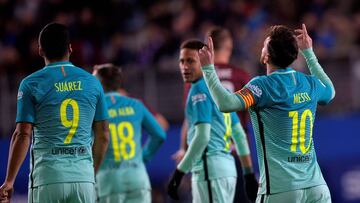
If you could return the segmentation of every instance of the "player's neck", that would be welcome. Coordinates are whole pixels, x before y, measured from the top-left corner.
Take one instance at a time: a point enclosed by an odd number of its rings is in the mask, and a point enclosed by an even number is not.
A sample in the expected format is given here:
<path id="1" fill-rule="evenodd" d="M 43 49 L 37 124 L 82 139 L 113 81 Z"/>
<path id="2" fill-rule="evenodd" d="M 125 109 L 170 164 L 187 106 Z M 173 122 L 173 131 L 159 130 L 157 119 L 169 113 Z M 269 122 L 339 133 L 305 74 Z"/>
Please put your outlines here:
<path id="1" fill-rule="evenodd" d="M 281 68 L 278 68 L 278 67 L 268 63 L 266 65 L 267 75 L 269 75 L 273 72 L 278 70 Z"/>
<path id="2" fill-rule="evenodd" d="M 69 61 L 69 56 L 66 56 L 60 59 L 51 59 L 51 60 L 44 57 L 45 65 L 49 65 L 50 63 L 61 62 L 65 62 Z"/>
<path id="3" fill-rule="evenodd" d="M 117 90 L 121 95 L 125 96 L 128 96 L 128 93 L 125 89 L 120 88 Z"/>

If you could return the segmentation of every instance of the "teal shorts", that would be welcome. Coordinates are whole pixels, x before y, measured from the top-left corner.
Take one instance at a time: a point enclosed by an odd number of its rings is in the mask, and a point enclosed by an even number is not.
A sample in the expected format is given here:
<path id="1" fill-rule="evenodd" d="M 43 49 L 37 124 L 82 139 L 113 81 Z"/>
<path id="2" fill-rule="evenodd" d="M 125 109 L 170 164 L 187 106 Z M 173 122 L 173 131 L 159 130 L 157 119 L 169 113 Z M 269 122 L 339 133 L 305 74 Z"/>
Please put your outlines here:
<path id="1" fill-rule="evenodd" d="M 151 190 L 147 189 L 142 189 L 144 190 L 138 190 L 130 192 L 113 194 L 108 196 L 100 197 L 98 202 L 101 203 L 151 203 Z"/>
<path id="2" fill-rule="evenodd" d="M 256 203 L 290 203 L 288 202 L 295 203 L 310 203 L 314 202 L 319 203 L 331 203 L 331 199 L 330 192 L 327 185 L 318 185 L 320 186 L 316 186 L 308 188 L 297 190 L 279 193 L 268 195 L 260 195 L 260 194 L 257 196 Z"/>
<path id="3" fill-rule="evenodd" d="M 226 203 L 233 202 L 234 197 L 235 193 L 237 177 L 225 177 L 223 178 L 217 178 L 210 181 L 211 183 L 211 190 L 213 201 L 215 203 Z M 192 189 L 193 203 L 199 203 L 210 202 L 209 199 L 209 194 L 208 185 L 207 181 L 194 181 L 193 179 L 192 184 Z"/>
<path id="4" fill-rule="evenodd" d="M 94 184 L 87 182 L 83 182 L 79 183 L 61 183 L 49 184 L 36 187 L 29 189 L 28 199 L 28 203 L 70 203 L 68 202 L 75 203 L 95 203 L 96 197 Z"/>

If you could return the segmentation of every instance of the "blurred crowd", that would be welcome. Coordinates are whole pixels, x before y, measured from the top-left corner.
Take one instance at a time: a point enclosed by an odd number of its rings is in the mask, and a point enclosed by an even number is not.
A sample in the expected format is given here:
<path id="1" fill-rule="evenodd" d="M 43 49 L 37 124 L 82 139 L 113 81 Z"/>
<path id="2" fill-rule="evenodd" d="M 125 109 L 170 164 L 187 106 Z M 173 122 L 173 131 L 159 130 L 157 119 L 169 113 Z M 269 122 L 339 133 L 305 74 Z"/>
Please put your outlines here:
<path id="1" fill-rule="evenodd" d="M 352 92 L 350 109 L 345 109 L 341 107 L 342 102 L 349 102 L 348 95 L 337 102 L 339 111 L 360 109 L 360 93 L 354 88 L 360 84 L 360 2 L 356 0 L 304 0 L 298 1 L 276 0 L 269 1 L 265 0 L 160 0 L 156 1 L 136 0 L 89 1 L 83 0 L 70 1 L 60 0 L 0 0 L 0 102 L 1 120 L 6 119 L 13 123 L 16 106 L 16 93 L 19 82 L 22 78 L 44 66 L 42 58 L 38 56 L 37 41 L 38 34 L 42 27 L 51 21 L 55 21 L 65 24 L 70 28 L 72 45 L 74 50 L 71 59 L 74 64 L 90 71 L 93 65 L 108 62 L 114 63 L 128 69 L 144 72 L 149 70 L 165 75 L 178 71 L 178 52 L 181 41 L 190 38 L 198 38 L 203 39 L 207 30 L 212 26 L 219 25 L 230 29 L 234 38 L 233 63 L 247 71 L 253 76 L 265 71 L 258 65 L 258 59 L 266 31 L 272 24 L 284 24 L 297 29 L 302 23 L 306 24 L 313 40 L 316 54 L 322 64 L 329 64 L 329 75 L 339 77 L 334 81 L 338 91 L 346 90 Z M 300 63 L 298 69 L 303 68 L 305 63 Z M 0 134 L 5 131 L 0 127 Z"/>

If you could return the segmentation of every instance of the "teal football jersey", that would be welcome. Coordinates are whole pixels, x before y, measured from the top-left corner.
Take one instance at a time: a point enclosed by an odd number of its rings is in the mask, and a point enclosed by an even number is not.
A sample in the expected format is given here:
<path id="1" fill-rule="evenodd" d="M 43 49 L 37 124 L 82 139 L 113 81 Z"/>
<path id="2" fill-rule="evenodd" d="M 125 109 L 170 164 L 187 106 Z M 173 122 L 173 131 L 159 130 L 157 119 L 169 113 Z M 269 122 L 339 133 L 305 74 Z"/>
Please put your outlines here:
<path id="1" fill-rule="evenodd" d="M 331 98 L 331 92 L 326 89 L 324 84 L 314 76 L 305 75 L 290 68 L 274 71 L 271 75 L 257 77 L 250 81 L 244 88 L 251 91 L 256 101 L 254 106 L 249 109 L 255 134 L 259 165 L 260 169 L 260 187 L 259 194 L 270 194 L 300 189 L 325 184 L 320 168 L 317 162 L 312 131 L 316 112 L 317 104 L 325 104 L 329 102 Z"/>
<path id="2" fill-rule="evenodd" d="M 149 160 L 165 139 L 165 133 L 154 117 L 144 105 L 139 101 L 135 99 L 121 95 L 115 92 L 111 92 L 105 94 L 109 115 L 109 127 L 111 140 L 104 160 L 96 177 L 97 182 L 98 194 L 101 197 L 113 194 L 126 192 L 143 189 L 151 189 L 149 178 L 143 160 Z M 143 148 L 141 140 L 142 134 L 142 128 L 149 134 L 150 138 Z"/>
<path id="3" fill-rule="evenodd" d="M 236 176 L 236 171 L 233 158 L 230 154 L 230 148 L 232 131 L 232 127 L 238 123 L 239 123 L 239 119 L 235 113 L 224 113 L 220 112 L 213 100 L 203 78 L 202 78 L 191 85 L 186 104 L 186 116 L 188 123 L 187 142 L 189 145 L 195 134 L 195 125 L 202 123 L 208 123 L 211 125 L 210 140 L 207 147 L 207 152 L 209 176 L 210 179 L 214 178 Z M 201 173 L 197 177 L 203 180 L 203 163 L 202 159 L 198 159 L 195 163 L 192 169 L 192 173 Z"/>
<path id="4" fill-rule="evenodd" d="M 33 123 L 33 131 L 31 151 L 31 168 L 29 186 L 33 187 L 46 184 L 66 182 L 94 182 L 94 172 L 92 154 L 92 136 L 91 132 L 93 121 L 98 121 L 107 119 L 108 117 L 104 93 L 99 81 L 93 76 L 84 70 L 75 66 L 69 62 L 58 62 L 49 64 L 42 69 L 28 76 L 21 82 L 18 93 L 17 112 L 16 122 L 28 122 Z"/>

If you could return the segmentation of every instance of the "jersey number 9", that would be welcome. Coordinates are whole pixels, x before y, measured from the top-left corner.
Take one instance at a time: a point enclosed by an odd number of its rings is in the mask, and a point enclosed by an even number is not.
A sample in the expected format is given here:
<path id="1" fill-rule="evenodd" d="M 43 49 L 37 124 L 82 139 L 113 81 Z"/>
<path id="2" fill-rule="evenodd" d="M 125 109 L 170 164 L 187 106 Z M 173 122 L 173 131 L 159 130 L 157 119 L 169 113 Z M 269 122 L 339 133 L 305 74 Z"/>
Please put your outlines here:
<path id="1" fill-rule="evenodd" d="M 72 99 L 66 99 L 61 103 L 60 110 L 60 116 L 62 125 L 67 128 L 70 128 L 69 132 L 66 137 L 64 141 L 65 144 L 69 144 L 71 141 L 77 129 L 79 122 L 79 109 L 77 101 Z M 72 119 L 70 120 L 68 120 L 67 115 L 67 108 L 69 104 L 72 108 Z"/>

